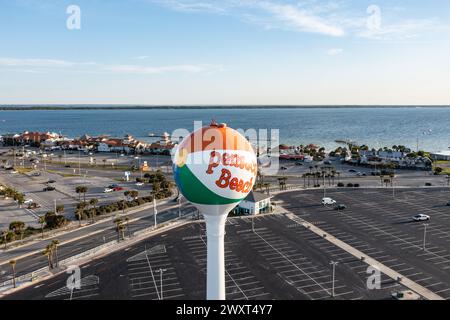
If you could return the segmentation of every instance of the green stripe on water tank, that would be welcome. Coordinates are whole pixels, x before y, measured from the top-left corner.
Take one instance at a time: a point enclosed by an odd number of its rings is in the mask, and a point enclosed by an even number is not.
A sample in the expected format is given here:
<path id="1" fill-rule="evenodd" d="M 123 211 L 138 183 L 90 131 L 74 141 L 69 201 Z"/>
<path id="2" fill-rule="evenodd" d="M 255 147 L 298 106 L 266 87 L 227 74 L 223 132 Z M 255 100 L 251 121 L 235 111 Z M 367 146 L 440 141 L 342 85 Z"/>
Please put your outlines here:
<path id="1" fill-rule="evenodd" d="M 181 182 L 182 186 L 182 192 L 186 199 L 194 203 L 206 205 L 223 205 L 227 204 L 238 203 L 244 199 L 244 197 L 237 199 L 229 199 L 216 194 L 206 187 L 191 171 L 186 165 L 177 168 L 178 177 Z"/>

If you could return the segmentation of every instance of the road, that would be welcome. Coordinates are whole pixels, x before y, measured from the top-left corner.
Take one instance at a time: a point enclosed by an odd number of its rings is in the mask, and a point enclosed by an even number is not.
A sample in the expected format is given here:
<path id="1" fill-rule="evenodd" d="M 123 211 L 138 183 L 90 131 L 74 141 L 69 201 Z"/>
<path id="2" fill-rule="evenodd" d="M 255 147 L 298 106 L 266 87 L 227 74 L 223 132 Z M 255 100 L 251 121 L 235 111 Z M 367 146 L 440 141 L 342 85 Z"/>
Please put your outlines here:
<path id="1" fill-rule="evenodd" d="M 62 243 L 81 237 L 80 239 L 61 245 L 58 250 L 59 254 L 59 259 L 63 259 L 91 249 L 104 243 L 117 239 L 117 234 L 113 221 L 114 217 L 106 221 L 97 223 L 74 231 L 57 236 L 56 239 Z M 47 258 L 40 252 L 55 238 L 49 238 L 38 242 L 6 252 L 2 252 L 0 264 L 0 274 L 5 270 L 5 275 L 10 276 L 10 269 L 8 261 L 24 254 L 38 250 L 39 252 L 21 259 L 17 259 L 17 263 L 16 268 L 18 276 L 28 273 L 43 267 L 47 266 Z M 153 226 L 154 222 L 153 209 L 142 210 L 127 217 L 131 220 L 138 219 L 129 223 L 129 228 L 126 230 L 125 235 Z M 174 202 L 158 206 L 157 223 L 162 223 L 172 219 L 178 217 L 178 209 Z M 191 214 L 197 211 L 193 207 L 185 203 L 182 206 L 182 215 Z M 175 205 L 176 208 L 169 209 Z M 88 234 L 95 233 L 91 235 Z"/>

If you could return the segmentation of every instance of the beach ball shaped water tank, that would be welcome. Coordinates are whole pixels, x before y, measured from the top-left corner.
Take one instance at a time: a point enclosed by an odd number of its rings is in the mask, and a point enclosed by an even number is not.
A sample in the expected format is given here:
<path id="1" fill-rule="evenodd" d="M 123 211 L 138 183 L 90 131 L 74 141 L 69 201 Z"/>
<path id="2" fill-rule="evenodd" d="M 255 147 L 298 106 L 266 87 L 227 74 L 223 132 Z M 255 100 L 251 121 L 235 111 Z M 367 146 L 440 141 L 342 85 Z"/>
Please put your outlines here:
<path id="1" fill-rule="evenodd" d="M 174 175 L 176 183 L 182 195 L 193 204 L 204 214 L 223 214 L 227 213 L 243 200 L 252 189 L 256 179 L 257 171 L 257 159 L 251 144 L 238 132 L 228 127 L 224 124 L 218 124 L 214 122 L 209 126 L 198 129 L 182 140 L 174 154 Z"/>

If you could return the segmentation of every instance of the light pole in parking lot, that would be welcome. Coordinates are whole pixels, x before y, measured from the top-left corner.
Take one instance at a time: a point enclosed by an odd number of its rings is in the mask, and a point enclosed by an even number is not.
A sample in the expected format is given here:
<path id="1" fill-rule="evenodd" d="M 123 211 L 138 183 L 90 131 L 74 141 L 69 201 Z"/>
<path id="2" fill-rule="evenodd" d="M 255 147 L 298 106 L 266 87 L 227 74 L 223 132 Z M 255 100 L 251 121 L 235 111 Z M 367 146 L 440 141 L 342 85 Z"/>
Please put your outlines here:
<path id="1" fill-rule="evenodd" d="M 157 213 L 156 202 L 155 195 L 153 199 L 153 203 L 154 219 L 154 227 L 156 230 L 157 224 Z"/>
<path id="2" fill-rule="evenodd" d="M 424 225 L 424 229 L 423 244 L 423 249 L 425 252 L 426 248 L 426 235 L 428 224 L 429 223 L 422 224 Z"/>
<path id="3" fill-rule="evenodd" d="M 330 263 L 332 266 L 332 289 L 331 296 L 334 297 L 335 297 L 335 269 L 338 264 L 338 262 L 332 261 Z"/>
<path id="4" fill-rule="evenodd" d="M 160 269 L 162 268 L 159 269 L 160 275 L 160 300 L 163 300 L 163 272 L 167 271 L 167 269 Z"/>

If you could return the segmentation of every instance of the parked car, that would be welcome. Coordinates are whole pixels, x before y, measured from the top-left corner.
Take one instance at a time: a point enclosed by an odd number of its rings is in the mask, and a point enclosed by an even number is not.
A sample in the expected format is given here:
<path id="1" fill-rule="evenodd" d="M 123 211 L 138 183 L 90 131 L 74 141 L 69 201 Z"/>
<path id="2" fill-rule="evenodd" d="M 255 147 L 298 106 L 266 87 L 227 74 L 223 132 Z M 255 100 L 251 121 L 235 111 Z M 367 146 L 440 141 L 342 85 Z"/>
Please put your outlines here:
<path id="1" fill-rule="evenodd" d="M 430 221 L 431 219 L 432 218 L 428 215 L 422 214 L 418 214 L 416 215 L 412 218 L 414 222 L 415 221 L 417 222 L 424 221 Z"/>
<path id="2" fill-rule="evenodd" d="M 41 207 L 41 205 L 37 203 L 33 202 L 33 203 L 28 204 L 28 207 L 26 208 L 31 209 L 36 209 Z"/>
<path id="3" fill-rule="evenodd" d="M 49 191 L 54 191 L 55 189 L 55 187 L 48 186 L 43 189 L 44 192 Z"/>
<path id="4" fill-rule="evenodd" d="M 339 204 L 335 206 L 335 210 L 340 211 L 345 210 L 347 208 L 346 205 L 342 204 Z"/>
<path id="5" fill-rule="evenodd" d="M 56 182 L 55 180 L 50 180 L 46 183 L 48 184 L 52 184 Z"/>
<path id="6" fill-rule="evenodd" d="M 109 193 L 115 191 L 111 188 L 105 188 L 103 192 L 104 193 Z"/>
<path id="7" fill-rule="evenodd" d="M 15 170 L 14 170 L 10 172 L 13 174 L 17 174 L 19 172 Z"/>
<path id="8" fill-rule="evenodd" d="M 65 165 L 66 168 L 70 168 L 72 166 L 68 165 Z"/>
<path id="9" fill-rule="evenodd" d="M 106 188 L 110 188 L 113 189 L 117 187 L 119 187 L 119 185 L 115 184 L 111 184 L 113 185 L 110 185 Z"/>
<path id="10" fill-rule="evenodd" d="M 34 202 L 33 199 L 26 199 L 24 202 L 24 204 L 30 204 Z"/>
<path id="11" fill-rule="evenodd" d="M 287 167 L 282 166 L 282 167 L 279 169 L 284 171 L 287 170 Z"/>
<path id="12" fill-rule="evenodd" d="M 305 165 L 301 162 L 296 162 L 295 165 L 298 166 L 302 166 Z"/>
<path id="13" fill-rule="evenodd" d="M 116 187 L 112 189 L 114 190 L 112 191 L 120 191 L 125 190 L 121 187 Z"/>
<path id="14" fill-rule="evenodd" d="M 331 165 L 331 161 L 329 160 L 325 160 L 323 163 L 327 165 Z"/>
<path id="15" fill-rule="evenodd" d="M 354 169 L 349 169 L 348 172 L 352 173 L 356 173 L 356 170 Z"/>
<path id="16" fill-rule="evenodd" d="M 322 204 L 322 205 L 326 206 L 327 205 L 335 205 L 336 203 L 337 202 L 333 199 L 328 197 L 324 197 L 326 198 L 323 198 L 321 202 Z"/>
<path id="17" fill-rule="evenodd" d="M 134 185 L 138 186 L 142 186 L 145 184 L 142 182 L 138 182 Z"/>
<path id="18" fill-rule="evenodd" d="M 355 175 L 360 176 L 367 176 L 367 174 L 362 172 L 357 172 L 357 174 Z"/>

